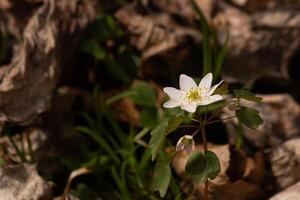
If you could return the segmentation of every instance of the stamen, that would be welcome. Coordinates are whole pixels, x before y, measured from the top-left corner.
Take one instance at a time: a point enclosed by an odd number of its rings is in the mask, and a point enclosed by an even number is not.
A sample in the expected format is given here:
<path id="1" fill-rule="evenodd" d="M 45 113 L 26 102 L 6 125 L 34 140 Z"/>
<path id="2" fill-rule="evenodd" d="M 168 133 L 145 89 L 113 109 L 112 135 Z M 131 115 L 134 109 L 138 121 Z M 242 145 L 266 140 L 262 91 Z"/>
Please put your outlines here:
<path id="1" fill-rule="evenodd" d="M 193 88 L 189 90 L 186 94 L 186 98 L 189 102 L 198 101 L 202 99 L 201 95 L 201 91 L 197 91 L 199 90 L 197 88 Z"/>

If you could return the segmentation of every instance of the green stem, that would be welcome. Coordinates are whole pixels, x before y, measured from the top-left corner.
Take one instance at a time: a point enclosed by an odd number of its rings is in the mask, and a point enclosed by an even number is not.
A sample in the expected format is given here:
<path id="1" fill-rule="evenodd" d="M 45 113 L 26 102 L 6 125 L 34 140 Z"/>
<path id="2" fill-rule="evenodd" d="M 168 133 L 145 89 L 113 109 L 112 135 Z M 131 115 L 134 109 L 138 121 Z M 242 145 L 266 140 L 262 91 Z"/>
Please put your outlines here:
<path id="1" fill-rule="evenodd" d="M 205 191 L 204 196 L 205 194 L 204 199 L 207 200 L 208 200 L 208 180 L 206 180 L 205 185 Z"/>
<path id="2" fill-rule="evenodd" d="M 205 125 L 203 126 L 201 126 L 201 132 L 203 140 L 204 152 L 205 154 L 207 151 L 207 142 L 205 130 Z"/>
<path id="3" fill-rule="evenodd" d="M 224 108 L 221 108 L 219 109 L 213 114 L 209 117 L 207 121 L 209 121 L 219 114 L 222 110 Z"/>
<path id="4" fill-rule="evenodd" d="M 200 126 L 202 136 L 203 140 L 204 152 L 205 155 L 207 151 L 208 149 L 207 144 L 207 140 L 205 130 L 206 123 L 205 119 L 206 121 L 206 115 L 205 118 L 201 125 Z M 208 181 L 207 179 L 205 183 L 204 198 L 206 200 L 208 200 Z"/>
<path id="5" fill-rule="evenodd" d="M 199 128 L 199 126 L 193 125 L 180 125 L 179 128 Z"/>
<path id="6" fill-rule="evenodd" d="M 207 124 L 212 124 L 218 122 L 219 122 L 230 119 L 237 117 L 238 116 L 230 116 L 232 117 L 223 118 L 218 120 L 208 121 Z"/>
<path id="7" fill-rule="evenodd" d="M 21 151 L 24 157 L 24 161 L 27 161 L 25 149 L 24 144 L 24 138 L 23 133 L 20 133 L 20 137 L 21 147 Z"/>
<path id="8" fill-rule="evenodd" d="M 26 138 L 28 145 L 30 157 L 30 161 L 33 162 L 34 162 L 34 156 L 33 152 L 32 145 L 30 137 L 30 132 L 27 132 L 26 134 Z"/>
<path id="9" fill-rule="evenodd" d="M 16 152 L 20 158 L 22 162 L 25 162 L 25 158 L 24 153 L 22 153 L 11 136 L 8 136 L 9 140 L 16 151 Z"/>

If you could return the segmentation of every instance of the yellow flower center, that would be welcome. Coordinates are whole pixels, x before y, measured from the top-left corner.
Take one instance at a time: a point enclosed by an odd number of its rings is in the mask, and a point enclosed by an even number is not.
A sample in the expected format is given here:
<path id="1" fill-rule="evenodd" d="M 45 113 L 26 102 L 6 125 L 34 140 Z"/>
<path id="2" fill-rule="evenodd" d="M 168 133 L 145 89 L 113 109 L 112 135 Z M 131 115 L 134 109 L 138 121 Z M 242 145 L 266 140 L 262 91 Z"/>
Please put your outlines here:
<path id="1" fill-rule="evenodd" d="M 193 140 L 188 138 L 183 138 L 182 143 L 186 145 L 191 145 Z"/>
<path id="2" fill-rule="evenodd" d="M 187 93 L 186 95 L 186 99 L 190 102 L 202 100 L 200 99 L 202 98 L 200 93 L 197 88 L 192 88 L 194 89 L 190 89 Z"/>

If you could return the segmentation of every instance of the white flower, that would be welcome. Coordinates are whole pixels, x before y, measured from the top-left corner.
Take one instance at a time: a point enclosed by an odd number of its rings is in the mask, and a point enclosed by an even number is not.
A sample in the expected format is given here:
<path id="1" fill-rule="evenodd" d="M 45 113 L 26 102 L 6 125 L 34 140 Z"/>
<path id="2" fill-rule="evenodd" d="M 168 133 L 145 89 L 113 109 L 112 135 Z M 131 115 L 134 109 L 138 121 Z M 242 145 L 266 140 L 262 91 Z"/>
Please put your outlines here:
<path id="1" fill-rule="evenodd" d="M 184 110 L 193 113 L 196 111 L 197 106 L 202 106 L 206 105 L 222 100 L 222 95 L 212 95 L 215 90 L 223 81 L 222 81 L 215 85 L 211 87 L 212 81 L 212 73 L 208 73 L 200 82 L 198 86 L 192 78 L 184 74 L 181 74 L 179 82 L 180 90 L 172 87 L 166 87 L 162 90 L 170 97 L 170 100 L 162 105 L 166 108 L 173 108 L 179 106 Z"/>
<path id="2" fill-rule="evenodd" d="M 184 150 L 188 153 L 186 154 L 190 154 L 194 151 L 195 143 L 193 139 L 193 136 L 189 135 L 186 135 L 182 137 L 178 140 L 176 147 L 176 152 L 178 152 Z"/>

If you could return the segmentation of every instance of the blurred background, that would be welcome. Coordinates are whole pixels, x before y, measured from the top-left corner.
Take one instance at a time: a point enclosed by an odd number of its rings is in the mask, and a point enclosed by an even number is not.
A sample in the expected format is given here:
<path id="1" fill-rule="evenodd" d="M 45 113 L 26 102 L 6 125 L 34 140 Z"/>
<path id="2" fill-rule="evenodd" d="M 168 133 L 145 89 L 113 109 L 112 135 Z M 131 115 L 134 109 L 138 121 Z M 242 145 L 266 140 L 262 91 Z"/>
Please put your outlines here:
<path id="1" fill-rule="evenodd" d="M 207 72 L 214 72 L 214 82 L 224 80 L 229 86 L 229 90 L 245 87 L 264 99 L 259 105 L 247 104 L 259 110 L 264 123 L 257 131 L 245 128 L 240 129 L 233 120 L 209 126 L 207 132 L 210 148 L 218 155 L 221 162 L 221 175 L 209 185 L 210 199 L 241 200 L 279 199 L 295 200 L 300 199 L 300 31 L 300 2 L 296 0 L 11 0 L 0 0 L 0 200 L 79 199 L 85 200 L 102 199 L 161 199 L 152 186 L 153 169 L 156 163 L 152 162 L 148 145 L 151 131 L 158 123 L 179 109 L 163 109 L 162 104 L 168 99 L 161 89 L 167 86 L 178 87 L 178 76 L 183 73 L 200 80 Z M 165 199 L 202 199 L 203 186 L 194 184 L 184 176 L 184 164 L 188 156 L 181 152 L 172 163 L 173 176 Z M 167 153 L 174 151 L 174 145 L 181 136 L 193 130 L 180 129 L 168 136 Z M 217 117 L 230 116 L 230 110 L 223 109 Z M 195 140 L 201 149 L 201 138 Z"/>

